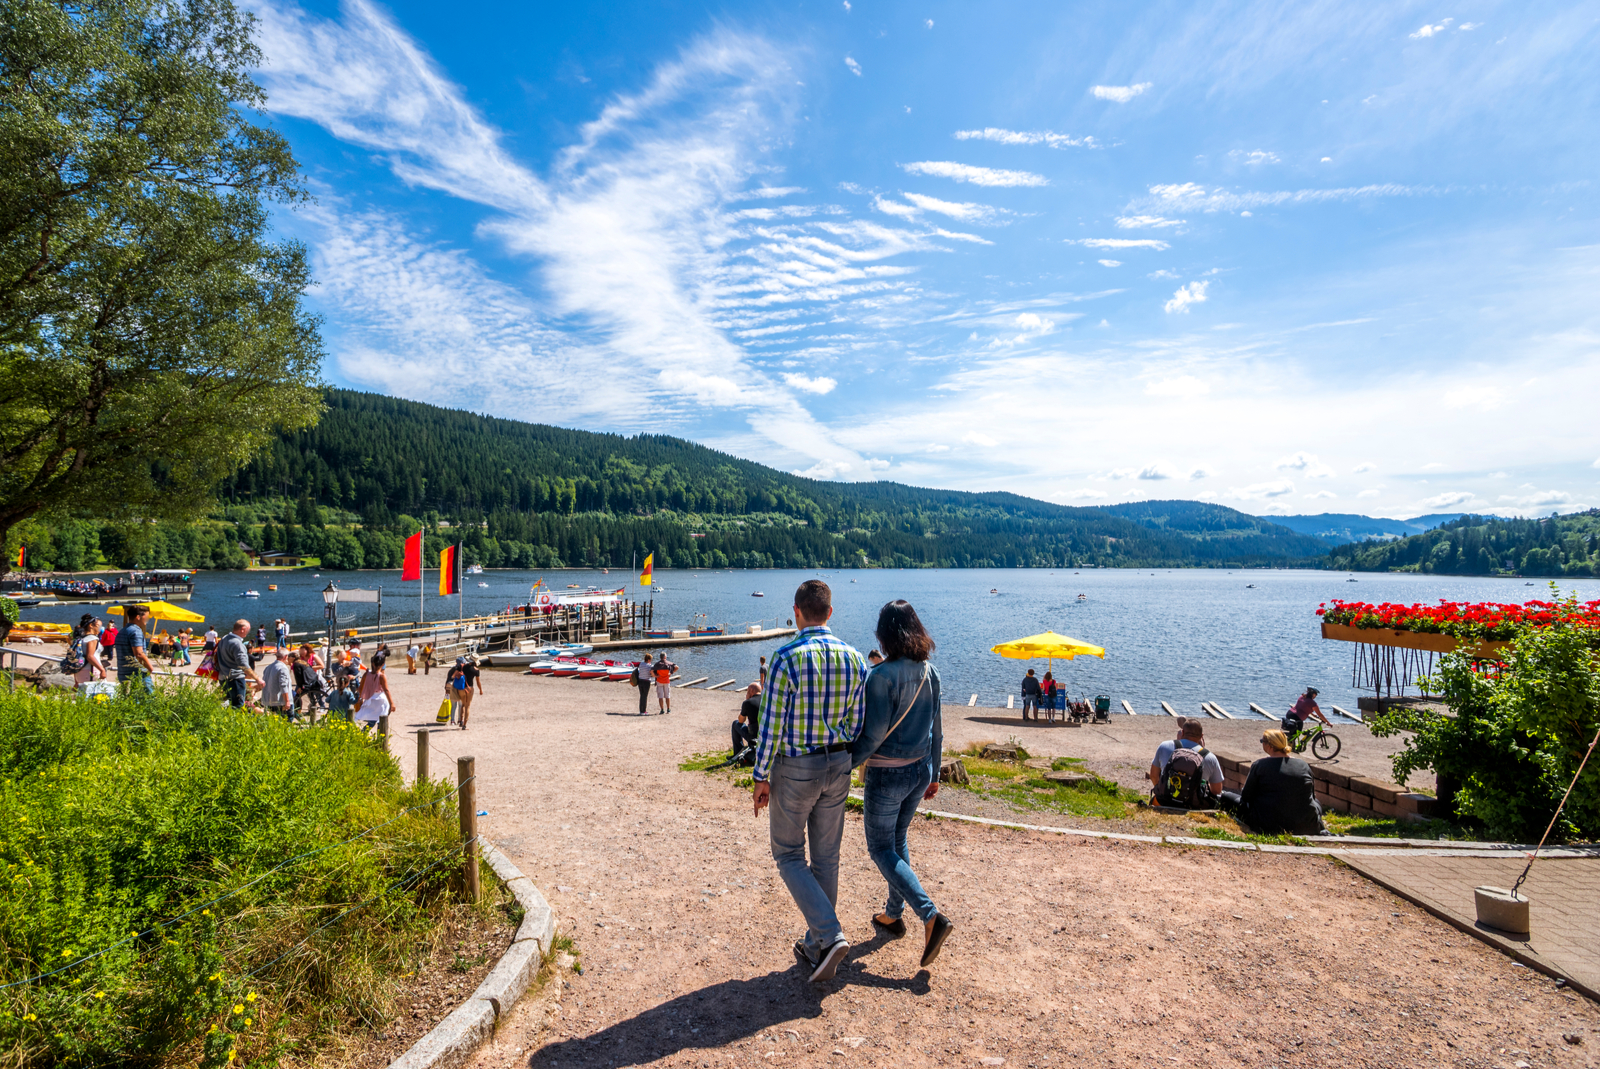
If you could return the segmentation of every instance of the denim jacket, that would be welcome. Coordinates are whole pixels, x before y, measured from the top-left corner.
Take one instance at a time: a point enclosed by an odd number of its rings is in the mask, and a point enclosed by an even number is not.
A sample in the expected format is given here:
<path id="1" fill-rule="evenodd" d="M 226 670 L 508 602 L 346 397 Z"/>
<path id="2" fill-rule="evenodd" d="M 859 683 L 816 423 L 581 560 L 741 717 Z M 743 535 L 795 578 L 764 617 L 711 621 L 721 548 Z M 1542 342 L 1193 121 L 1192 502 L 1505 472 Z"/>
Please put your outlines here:
<path id="1" fill-rule="evenodd" d="M 861 732 L 851 747 L 852 767 L 859 767 L 875 754 L 888 758 L 930 758 L 936 771 L 942 756 L 942 725 L 939 675 L 931 663 L 898 658 L 876 665 L 867 676 L 864 720 Z M 928 679 L 918 695 L 918 685 L 922 683 L 925 666 Z M 890 735 L 890 729 L 898 719 L 900 724 Z"/>

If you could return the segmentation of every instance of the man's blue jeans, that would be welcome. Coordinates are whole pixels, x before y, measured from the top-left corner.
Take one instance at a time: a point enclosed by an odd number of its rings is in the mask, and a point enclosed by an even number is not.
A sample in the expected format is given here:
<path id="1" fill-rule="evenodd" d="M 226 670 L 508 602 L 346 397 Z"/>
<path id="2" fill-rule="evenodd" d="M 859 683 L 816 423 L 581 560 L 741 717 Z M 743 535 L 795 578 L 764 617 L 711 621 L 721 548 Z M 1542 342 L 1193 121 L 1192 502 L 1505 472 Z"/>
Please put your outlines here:
<path id="1" fill-rule="evenodd" d="M 248 696 L 248 681 L 244 676 L 234 679 L 224 680 L 222 684 L 225 697 L 229 705 L 236 708 L 242 708 L 247 704 Z"/>
<path id="2" fill-rule="evenodd" d="M 770 845 L 780 876 L 808 924 L 805 947 L 814 962 L 843 937 L 836 911 L 840 849 L 850 774 L 850 753 L 843 751 L 793 757 L 777 756 L 770 771 Z M 810 849 L 809 865 L 806 856 L 808 834 Z"/>
<path id="3" fill-rule="evenodd" d="M 900 917 L 905 904 L 924 922 L 937 914 L 937 908 L 926 893 L 909 864 L 907 831 L 932 777 L 931 764 L 927 760 L 899 767 L 868 767 L 864 769 L 864 831 L 869 854 L 890 887 L 883 913 L 892 918 Z"/>

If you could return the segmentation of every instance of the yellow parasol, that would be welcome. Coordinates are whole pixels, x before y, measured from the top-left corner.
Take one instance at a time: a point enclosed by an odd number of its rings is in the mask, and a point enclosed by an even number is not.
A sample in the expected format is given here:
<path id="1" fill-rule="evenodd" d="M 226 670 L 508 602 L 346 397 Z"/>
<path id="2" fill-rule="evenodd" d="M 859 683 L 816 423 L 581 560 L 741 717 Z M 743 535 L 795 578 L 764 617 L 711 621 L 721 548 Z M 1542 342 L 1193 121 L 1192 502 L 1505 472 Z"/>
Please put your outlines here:
<path id="1" fill-rule="evenodd" d="M 154 619 L 180 622 L 205 622 L 205 617 L 163 600 L 132 603 L 144 605 Z M 112 605 L 107 608 L 108 613 L 124 615 L 125 605 Z"/>
<path id="2" fill-rule="evenodd" d="M 1050 631 L 1002 643 L 992 648 L 991 652 L 1010 659 L 1034 659 L 1041 658 L 1070 660 L 1080 655 L 1092 655 L 1104 659 L 1106 651 L 1102 648 Z"/>

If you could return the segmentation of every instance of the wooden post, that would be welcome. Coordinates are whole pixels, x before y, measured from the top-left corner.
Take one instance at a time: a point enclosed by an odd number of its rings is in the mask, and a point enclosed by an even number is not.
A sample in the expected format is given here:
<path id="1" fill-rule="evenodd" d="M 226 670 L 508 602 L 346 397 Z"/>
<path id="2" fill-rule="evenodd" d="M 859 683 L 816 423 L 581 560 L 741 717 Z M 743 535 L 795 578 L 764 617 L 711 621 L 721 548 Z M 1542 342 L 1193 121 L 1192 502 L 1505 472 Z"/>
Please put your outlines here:
<path id="1" fill-rule="evenodd" d="M 377 730 L 378 735 L 382 742 L 383 747 L 388 753 L 389 745 L 389 715 L 384 713 L 379 719 Z"/>
<path id="2" fill-rule="evenodd" d="M 467 901 L 477 903 L 479 896 L 479 871 L 477 859 L 477 835 L 475 797 L 475 760 L 472 756 L 457 759 L 459 821 L 464 853 L 464 891 Z"/>
<path id="3" fill-rule="evenodd" d="M 428 728 L 418 730 L 417 739 L 416 772 L 414 782 L 419 784 L 425 782 L 429 779 L 429 757 L 430 749 Z"/>

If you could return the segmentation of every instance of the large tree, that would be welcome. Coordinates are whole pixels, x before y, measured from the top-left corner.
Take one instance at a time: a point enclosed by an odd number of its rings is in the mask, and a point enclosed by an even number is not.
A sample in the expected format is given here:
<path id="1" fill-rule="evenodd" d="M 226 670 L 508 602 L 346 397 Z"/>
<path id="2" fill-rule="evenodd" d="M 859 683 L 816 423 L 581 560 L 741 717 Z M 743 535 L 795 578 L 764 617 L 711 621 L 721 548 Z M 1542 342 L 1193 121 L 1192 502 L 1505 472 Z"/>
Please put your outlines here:
<path id="1" fill-rule="evenodd" d="M 219 479 L 234 471 L 278 431 L 312 424 L 320 411 L 318 322 L 300 306 L 309 277 L 302 246 L 270 237 L 270 205 L 292 205 L 304 197 L 295 162 L 282 136 L 249 120 L 265 96 L 250 76 L 260 57 L 251 37 L 253 19 L 224 0 L 0 0 L 0 538 L 17 521 L 39 514 L 181 519 L 203 509 Z"/>

